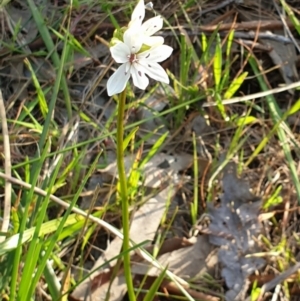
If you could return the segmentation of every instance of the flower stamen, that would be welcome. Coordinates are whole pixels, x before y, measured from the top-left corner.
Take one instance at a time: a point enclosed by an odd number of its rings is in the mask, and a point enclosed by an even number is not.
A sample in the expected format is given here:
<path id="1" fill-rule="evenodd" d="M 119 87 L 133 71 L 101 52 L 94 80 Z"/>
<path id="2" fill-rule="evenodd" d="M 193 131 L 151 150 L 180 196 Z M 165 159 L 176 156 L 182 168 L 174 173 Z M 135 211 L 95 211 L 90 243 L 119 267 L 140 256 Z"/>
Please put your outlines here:
<path id="1" fill-rule="evenodd" d="M 136 58 L 136 54 L 133 54 L 133 53 L 129 55 L 128 58 L 130 64 L 132 64 L 138 61 L 137 56 Z"/>

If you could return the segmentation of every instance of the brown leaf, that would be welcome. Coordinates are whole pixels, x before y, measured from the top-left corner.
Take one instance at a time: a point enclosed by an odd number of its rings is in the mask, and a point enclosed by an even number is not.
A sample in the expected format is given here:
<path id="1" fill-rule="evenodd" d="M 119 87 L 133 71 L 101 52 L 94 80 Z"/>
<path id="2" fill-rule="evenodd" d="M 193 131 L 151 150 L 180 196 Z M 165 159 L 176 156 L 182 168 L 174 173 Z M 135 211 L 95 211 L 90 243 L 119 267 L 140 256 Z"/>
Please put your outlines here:
<path id="1" fill-rule="evenodd" d="M 164 153 L 159 153 L 152 157 L 145 165 L 142 170 L 142 175 L 144 176 L 144 180 L 143 185 L 148 187 L 157 188 L 162 186 L 165 182 L 172 183 L 177 183 L 183 179 L 182 177 L 178 176 L 178 172 L 186 169 L 190 167 L 193 161 L 193 156 L 188 154 L 184 154 L 168 155 Z M 100 169 L 99 171 L 107 173 L 117 178 L 117 163 L 115 162 L 106 167 L 105 169 Z M 133 164 L 135 159 L 135 155 L 131 155 L 124 158 L 125 169 L 128 176 Z"/>
<path id="2" fill-rule="evenodd" d="M 178 249 L 164 254 L 158 258 L 158 262 L 163 266 L 168 266 L 168 269 L 178 276 L 184 278 L 191 278 L 200 276 L 206 273 L 211 273 L 215 267 L 216 263 L 218 262 L 216 249 L 211 246 L 212 245 L 208 242 L 208 238 L 205 236 L 198 236 L 197 238 L 193 237 L 188 241 L 193 245 L 187 247 Z M 137 274 L 147 275 L 154 276 L 158 276 L 161 271 L 156 268 L 152 267 L 147 263 L 137 263 L 132 266 L 132 271 Z"/>
<path id="3" fill-rule="evenodd" d="M 168 187 L 155 196 L 150 199 L 135 212 L 130 229 L 130 239 L 136 243 L 140 243 L 153 240 L 163 214 L 164 215 L 167 199 L 175 194 L 176 190 L 172 187 Z M 93 273 L 90 278 L 79 285 L 72 294 L 72 297 L 82 301 L 87 294 L 91 298 L 87 300 L 98 300 L 99 297 L 104 299 L 107 293 L 108 285 L 104 280 L 103 269 L 107 269 L 111 271 L 117 260 L 107 263 L 107 262 L 119 254 L 122 246 L 122 241 L 120 238 L 116 237 L 110 244 L 101 257 L 96 262 L 92 270 L 97 269 L 97 272 Z M 124 279 L 119 275 L 118 275 L 110 288 L 111 292 L 115 292 L 110 297 L 109 301 L 119 301 L 126 291 L 126 285 Z"/>

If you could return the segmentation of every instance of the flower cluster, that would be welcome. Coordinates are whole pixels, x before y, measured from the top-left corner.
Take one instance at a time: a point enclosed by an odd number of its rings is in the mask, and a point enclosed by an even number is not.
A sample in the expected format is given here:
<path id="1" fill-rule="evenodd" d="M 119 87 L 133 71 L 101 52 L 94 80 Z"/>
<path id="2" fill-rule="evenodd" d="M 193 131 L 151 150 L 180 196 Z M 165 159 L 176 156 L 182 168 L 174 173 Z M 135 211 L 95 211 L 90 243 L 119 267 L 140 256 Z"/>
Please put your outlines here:
<path id="1" fill-rule="evenodd" d="M 163 61 L 169 57 L 173 50 L 171 46 L 163 45 L 164 41 L 164 37 L 153 35 L 162 29 L 163 23 L 162 17 L 158 16 L 154 17 L 142 23 L 145 16 L 145 7 L 144 0 L 139 0 L 139 1 L 132 14 L 130 23 L 120 38 L 115 38 L 112 40 L 111 55 L 117 63 L 122 64 L 109 79 L 107 83 L 107 92 L 109 96 L 123 92 L 130 77 L 132 77 L 135 86 L 143 90 L 148 86 L 149 82 L 148 76 L 157 81 L 165 83 L 169 83 L 169 79 L 167 74 L 163 68 L 158 63 Z"/>

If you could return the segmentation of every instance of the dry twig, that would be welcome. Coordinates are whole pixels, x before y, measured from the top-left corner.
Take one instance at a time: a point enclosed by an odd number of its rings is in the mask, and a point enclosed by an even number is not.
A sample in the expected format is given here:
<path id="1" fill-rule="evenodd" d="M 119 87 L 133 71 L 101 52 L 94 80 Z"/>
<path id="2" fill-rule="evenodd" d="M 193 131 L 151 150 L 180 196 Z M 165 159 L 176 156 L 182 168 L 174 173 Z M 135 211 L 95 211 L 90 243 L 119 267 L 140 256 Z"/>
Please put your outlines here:
<path id="1" fill-rule="evenodd" d="M 9 177 L 11 177 L 11 157 L 10 146 L 9 135 L 6 116 L 6 112 L 3 98 L 1 89 L 0 92 L 0 117 L 2 125 L 3 140 L 4 150 L 4 155 L 5 175 Z M 3 221 L 2 225 L 1 230 L 4 233 L 8 231 L 10 221 L 11 199 L 11 193 L 12 187 L 11 183 L 7 178 L 5 181 L 4 202 Z M 5 237 L 4 236 L 0 236 L 0 242 L 4 241 Z"/>

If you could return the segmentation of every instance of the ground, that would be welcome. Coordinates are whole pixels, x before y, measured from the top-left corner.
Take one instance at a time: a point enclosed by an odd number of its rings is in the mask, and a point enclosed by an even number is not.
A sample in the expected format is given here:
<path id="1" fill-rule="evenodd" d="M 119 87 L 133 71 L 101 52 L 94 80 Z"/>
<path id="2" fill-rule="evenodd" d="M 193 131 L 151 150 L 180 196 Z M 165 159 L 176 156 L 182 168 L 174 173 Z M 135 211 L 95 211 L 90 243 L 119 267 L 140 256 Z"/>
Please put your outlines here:
<path id="1" fill-rule="evenodd" d="M 110 54 L 111 39 L 116 29 L 127 26 L 137 2 L 133 1 L 20 1 L 1 2 L 0 91 L 0 196 L 1 200 L 0 273 L 1 298 L 5 300 L 85 300 L 104 300 L 160 300 L 182 298 L 192 300 L 298 300 L 300 295 L 299 276 L 299 261 L 300 139 L 299 61 L 300 9 L 299 1 L 252 1 L 199 1 L 189 0 L 155 1 L 146 11 L 146 19 L 161 14 L 165 26 L 156 34 L 164 37 L 164 43 L 173 48 L 172 56 L 160 63 L 170 78 L 170 85 L 151 80 L 145 91 L 135 88 L 131 80 L 123 94 L 126 98 L 122 160 L 125 164 L 127 193 L 124 197 L 119 169 L 117 122 L 121 100 L 119 96 L 108 97 L 106 89 L 107 80 L 118 66 Z M 129 266 L 121 250 L 123 241 L 122 226 L 126 237 L 126 216 L 130 217 L 130 239 L 134 242 Z M 127 292 L 128 270 L 133 279 L 134 298 Z"/>

